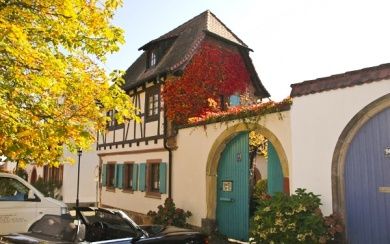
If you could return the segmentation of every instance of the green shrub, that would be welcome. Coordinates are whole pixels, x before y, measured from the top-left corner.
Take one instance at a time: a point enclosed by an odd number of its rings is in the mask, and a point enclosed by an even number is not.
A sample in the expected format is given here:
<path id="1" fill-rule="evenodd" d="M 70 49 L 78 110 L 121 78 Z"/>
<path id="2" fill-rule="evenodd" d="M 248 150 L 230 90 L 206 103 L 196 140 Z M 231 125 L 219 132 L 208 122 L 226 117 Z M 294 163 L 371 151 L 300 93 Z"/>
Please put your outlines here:
<path id="1" fill-rule="evenodd" d="M 342 219 L 340 215 L 336 213 L 334 213 L 330 215 L 325 217 L 324 218 L 325 225 L 327 229 L 327 239 L 328 239 L 327 243 L 344 243 L 343 239 L 344 237 L 344 227 Z"/>
<path id="2" fill-rule="evenodd" d="M 257 181 L 252 190 L 250 202 L 250 216 L 253 216 L 254 212 L 255 212 L 259 205 L 259 200 L 260 200 L 265 197 L 268 197 L 267 190 L 267 179 L 262 179 Z"/>
<path id="3" fill-rule="evenodd" d="M 45 182 L 42 177 L 39 177 L 37 181 L 35 183 L 31 184 L 47 197 L 50 197 L 55 198 L 59 200 L 62 200 L 62 197 L 58 192 L 62 185 L 63 184 L 53 181 L 51 181 Z"/>
<path id="4" fill-rule="evenodd" d="M 19 168 L 17 168 L 16 173 L 15 171 L 16 175 L 17 175 L 27 181 L 28 181 L 28 175 L 26 171 L 26 170 Z"/>
<path id="5" fill-rule="evenodd" d="M 253 188 L 252 197 L 253 199 L 257 199 L 257 200 L 261 199 L 261 197 L 265 194 L 267 194 L 267 179 L 261 179 L 263 180 L 258 180 Z"/>
<path id="6" fill-rule="evenodd" d="M 319 197 L 312 193 L 308 193 L 303 189 L 297 189 L 295 194 L 289 196 L 283 193 L 278 193 L 273 197 L 265 197 L 259 200 L 258 207 L 254 214 L 251 223 L 251 238 L 257 243 L 326 243 L 328 238 L 327 233 L 327 229 L 319 206 L 321 205 Z"/>
<path id="7" fill-rule="evenodd" d="M 184 211 L 183 209 L 175 207 L 175 204 L 171 198 L 167 198 L 164 203 L 164 207 L 163 205 L 159 205 L 158 207 L 158 211 L 157 212 L 153 211 L 150 211 L 146 214 L 151 217 L 154 224 L 167 225 L 171 225 L 179 227 L 185 227 L 187 218 L 189 218 L 193 214 L 189 211 Z"/>

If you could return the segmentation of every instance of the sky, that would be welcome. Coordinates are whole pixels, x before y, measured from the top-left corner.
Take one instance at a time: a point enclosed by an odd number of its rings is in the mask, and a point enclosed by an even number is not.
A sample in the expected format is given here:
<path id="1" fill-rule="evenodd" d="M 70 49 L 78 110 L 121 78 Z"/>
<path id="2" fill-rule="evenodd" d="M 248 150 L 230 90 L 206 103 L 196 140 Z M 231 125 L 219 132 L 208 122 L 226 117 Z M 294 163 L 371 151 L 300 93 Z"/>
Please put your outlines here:
<path id="1" fill-rule="evenodd" d="M 115 69 L 126 70 L 141 54 L 138 48 L 173 29 L 206 10 L 210 10 L 231 30 L 253 50 L 250 55 L 261 81 L 271 95 L 271 100 L 278 101 L 289 96 L 291 90 L 290 84 L 374 66 L 390 62 L 390 1 L 385 0 L 238 0 L 137 0 L 125 0 L 122 8 L 118 10 L 112 23 L 124 29 L 126 42 L 117 53 L 109 55 L 105 67 L 109 72 Z"/>

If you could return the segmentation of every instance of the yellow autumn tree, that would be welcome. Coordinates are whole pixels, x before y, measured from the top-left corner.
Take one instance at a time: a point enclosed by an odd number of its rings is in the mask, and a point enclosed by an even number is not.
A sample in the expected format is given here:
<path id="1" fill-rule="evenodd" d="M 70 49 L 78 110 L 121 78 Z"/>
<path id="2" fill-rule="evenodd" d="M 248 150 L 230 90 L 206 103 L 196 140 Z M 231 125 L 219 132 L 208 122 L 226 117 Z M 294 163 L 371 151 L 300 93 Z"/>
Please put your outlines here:
<path id="1" fill-rule="evenodd" d="M 33 162 L 41 165 L 45 164 L 58 165 L 66 147 L 73 151 L 77 148 L 86 148 L 94 141 L 97 130 L 102 130 L 109 119 L 106 115 L 108 110 L 116 110 L 119 123 L 125 119 L 136 119 L 134 108 L 128 97 L 121 88 L 120 73 L 108 76 L 98 63 L 104 63 L 106 54 L 118 51 L 118 45 L 124 42 L 123 31 L 111 24 L 114 13 L 122 4 L 122 0 L 0 0 L 0 155 L 5 155 L 9 160 L 18 162 L 21 166 Z"/>
<path id="2" fill-rule="evenodd" d="M 260 132 L 256 131 L 251 131 L 249 134 L 249 141 L 250 151 L 254 152 L 254 153 L 258 154 L 267 158 L 268 156 L 268 141 Z"/>

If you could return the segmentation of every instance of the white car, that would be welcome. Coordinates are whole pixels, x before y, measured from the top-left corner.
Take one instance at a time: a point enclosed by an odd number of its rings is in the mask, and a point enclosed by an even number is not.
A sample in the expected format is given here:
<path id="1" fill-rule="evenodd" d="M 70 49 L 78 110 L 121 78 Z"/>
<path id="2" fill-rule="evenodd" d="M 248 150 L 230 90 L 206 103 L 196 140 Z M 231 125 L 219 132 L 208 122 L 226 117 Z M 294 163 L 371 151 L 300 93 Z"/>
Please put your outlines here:
<path id="1" fill-rule="evenodd" d="M 26 232 L 33 222 L 39 219 L 46 214 L 54 214 L 59 215 L 67 213 L 68 211 L 67 205 L 64 203 L 49 197 L 46 197 L 30 184 L 23 179 L 16 175 L 5 173 L 0 173 L 0 234 L 7 234 L 17 232 Z"/>

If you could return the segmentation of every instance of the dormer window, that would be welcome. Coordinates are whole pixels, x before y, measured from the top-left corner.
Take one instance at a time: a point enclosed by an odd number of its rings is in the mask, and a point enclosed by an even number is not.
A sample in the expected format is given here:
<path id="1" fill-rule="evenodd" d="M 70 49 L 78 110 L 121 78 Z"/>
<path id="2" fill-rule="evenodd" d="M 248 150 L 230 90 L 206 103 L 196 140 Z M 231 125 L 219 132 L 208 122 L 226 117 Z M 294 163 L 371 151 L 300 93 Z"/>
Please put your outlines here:
<path id="1" fill-rule="evenodd" d="M 157 62 L 157 49 L 153 49 L 149 51 L 147 64 L 147 68 L 151 68 L 156 66 Z"/>

